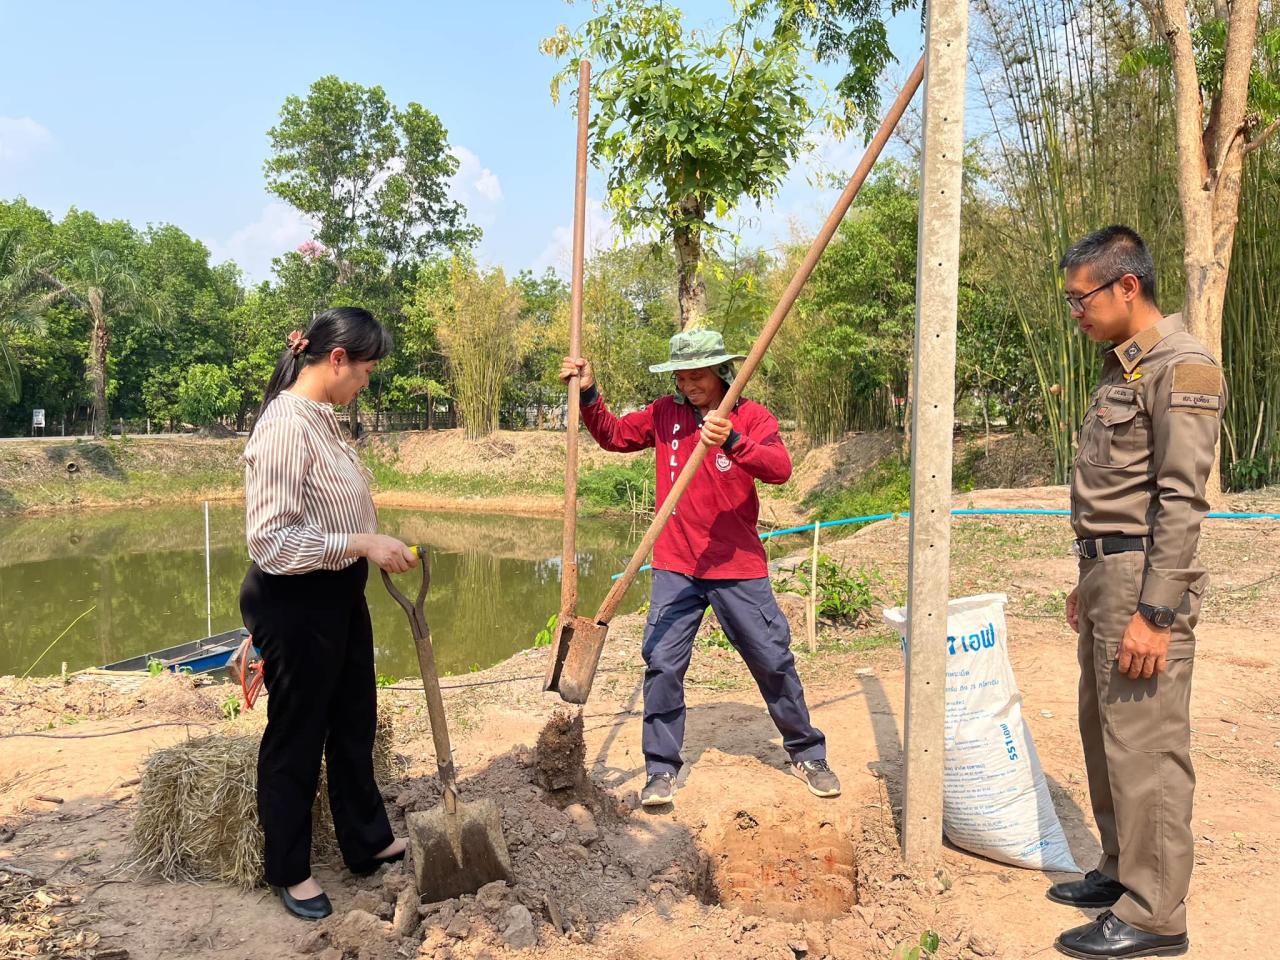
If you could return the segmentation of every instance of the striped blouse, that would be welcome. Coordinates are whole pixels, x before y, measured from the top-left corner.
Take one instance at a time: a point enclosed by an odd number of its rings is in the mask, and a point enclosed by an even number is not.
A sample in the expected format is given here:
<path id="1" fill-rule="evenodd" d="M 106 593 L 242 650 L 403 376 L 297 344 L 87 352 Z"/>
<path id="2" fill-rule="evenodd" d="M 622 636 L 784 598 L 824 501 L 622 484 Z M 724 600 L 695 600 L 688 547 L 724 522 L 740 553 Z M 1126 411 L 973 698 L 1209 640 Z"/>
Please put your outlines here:
<path id="1" fill-rule="evenodd" d="M 331 406 L 286 391 L 279 394 L 262 414 L 245 449 L 246 536 L 250 558 L 267 574 L 300 574 L 318 570 L 338 570 L 355 562 L 355 557 L 346 557 L 349 534 L 377 532 L 377 519 L 369 487 L 370 475 L 342 436 Z"/>

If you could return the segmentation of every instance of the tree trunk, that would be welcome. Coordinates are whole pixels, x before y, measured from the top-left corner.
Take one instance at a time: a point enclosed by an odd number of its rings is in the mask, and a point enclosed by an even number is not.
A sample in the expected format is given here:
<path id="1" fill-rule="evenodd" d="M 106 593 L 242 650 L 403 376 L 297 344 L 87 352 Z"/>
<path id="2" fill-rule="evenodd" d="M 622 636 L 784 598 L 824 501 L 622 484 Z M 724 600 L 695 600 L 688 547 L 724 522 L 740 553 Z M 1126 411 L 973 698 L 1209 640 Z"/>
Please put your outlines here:
<path id="1" fill-rule="evenodd" d="M 678 281 L 678 298 L 681 330 L 701 328 L 705 324 L 706 312 L 706 291 L 701 272 L 701 238 L 705 211 L 699 200 L 687 199 L 680 204 L 684 220 L 675 228 L 673 239 L 677 259 Z"/>
<path id="2" fill-rule="evenodd" d="M 107 436 L 108 422 L 107 389 L 107 365 L 110 336 L 107 317 L 103 311 L 101 295 L 97 290 L 91 290 L 89 296 L 93 324 L 91 338 L 90 359 L 90 374 L 94 395 L 94 406 L 91 424 L 91 434 L 96 437 Z"/>
<path id="3" fill-rule="evenodd" d="M 1188 328 L 1220 363 L 1222 358 L 1222 322 L 1226 287 L 1238 216 L 1242 170 L 1247 134 L 1244 124 L 1260 0 L 1238 0 L 1218 11 L 1228 19 L 1227 42 L 1220 89 L 1210 106 L 1207 127 L 1186 0 L 1146 0 L 1146 5 L 1170 49 L 1175 85 L 1175 117 L 1177 134 L 1178 186 L 1185 240 L 1184 264 L 1185 284 L 1184 315 Z M 1219 458 L 1215 458 L 1205 492 L 1212 504 L 1222 499 Z"/>

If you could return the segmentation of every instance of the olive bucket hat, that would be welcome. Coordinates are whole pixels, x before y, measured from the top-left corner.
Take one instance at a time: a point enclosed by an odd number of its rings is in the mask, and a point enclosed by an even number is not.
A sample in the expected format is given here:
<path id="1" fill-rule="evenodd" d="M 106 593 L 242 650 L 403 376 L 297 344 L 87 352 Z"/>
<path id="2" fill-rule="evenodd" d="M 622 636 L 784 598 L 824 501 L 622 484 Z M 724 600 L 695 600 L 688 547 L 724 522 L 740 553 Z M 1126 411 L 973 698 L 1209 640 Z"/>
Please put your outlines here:
<path id="1" fill-rule="evenodd" d="M 650 372 L 661 373 L 721 366 L 721 364 L 743 360 L 745 355 L 727 353 L 722 335 L 714 330 L 698 329 L 678 333 L 670 339 L 670 358 L 667 362 L 651 365 Z"/>

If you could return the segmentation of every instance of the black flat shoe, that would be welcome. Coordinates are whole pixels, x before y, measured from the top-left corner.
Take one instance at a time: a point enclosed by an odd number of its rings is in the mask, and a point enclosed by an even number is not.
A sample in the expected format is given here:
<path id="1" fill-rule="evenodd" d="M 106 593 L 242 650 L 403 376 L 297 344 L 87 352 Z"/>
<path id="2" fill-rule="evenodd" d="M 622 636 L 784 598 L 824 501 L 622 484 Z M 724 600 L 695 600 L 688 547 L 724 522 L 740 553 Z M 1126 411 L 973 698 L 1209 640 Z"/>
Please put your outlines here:
<path id="1" fill-rule="evenodd" d="M 1055 947 L 1066 955 L 1084 960 L 1112 960 L 1118 958 L 1162 957 L 1180 956 L 1188 950 L 1189 940 L 1185 933 L 1173 936 L 1152 934 L 1126 924 L 1109 911 L 1104 911 L 1095 921 L 1063 932 L 1056 940 Z"/>
<path id="2" fill-rule="evenodd" d="M 323 892 L 313 897 L 301 900 L 292 896 L 285 887 L 273 887 L 272 890 L 278 895 L 287 911 L 297 917 L 306 920 L 320 920 L 332 914 L 333 910 L 329 898 Z"/>
<path id="3" fill-rule="evenodd" d="M 1096 870 L 1090 870 L 1082 880 L 1058 883 L 1051 886 L 1046 895 L 1050 900 L 1061 904 L 1082 908 L 1104 908 L 1113 906 L 1127 891 L 1126 886 Z"/>
<path id="4" fill-rule="evenodd" d="M 405 849 L 385 857 L 377 857 L 355 864 L 349 864 L 348 868 L 352 874 L 362 877 L 371 875 L 384 865 L 404 861 L 407 849 L 407 844 Z"/>

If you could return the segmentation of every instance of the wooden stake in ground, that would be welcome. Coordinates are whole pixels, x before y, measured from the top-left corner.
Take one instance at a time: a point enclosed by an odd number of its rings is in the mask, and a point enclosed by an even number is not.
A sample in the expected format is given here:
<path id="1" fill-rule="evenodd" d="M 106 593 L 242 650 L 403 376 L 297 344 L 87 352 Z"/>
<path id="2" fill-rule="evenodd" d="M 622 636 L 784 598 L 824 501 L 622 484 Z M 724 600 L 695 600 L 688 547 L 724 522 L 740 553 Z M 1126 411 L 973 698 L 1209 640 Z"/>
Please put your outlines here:
<path id="1" fill-rule="evenodd" d="M 815 653 L 817 646 L 817 610 L 818 578 L 818 558 L 820 522 L 815 521 L 811 565 L 811 573 L 810 596 L 806 607 L 807 617 L 808 649 L 810 653 Z"/>
<path id="2" fill-rule="evenodd" d="M 910 862 L 939 861 L 942 851 L 942 792 L 952 456 L 964 98 L 967 57 L 967 0 L 934 0 L 928 5 L 924 121 L 919 210 L 915 347 L 912 392 L 912 468 L 908 590 L 909 634 L 906 677 L 903 855 Z"/>

